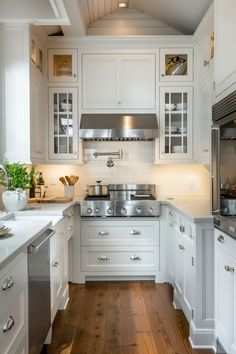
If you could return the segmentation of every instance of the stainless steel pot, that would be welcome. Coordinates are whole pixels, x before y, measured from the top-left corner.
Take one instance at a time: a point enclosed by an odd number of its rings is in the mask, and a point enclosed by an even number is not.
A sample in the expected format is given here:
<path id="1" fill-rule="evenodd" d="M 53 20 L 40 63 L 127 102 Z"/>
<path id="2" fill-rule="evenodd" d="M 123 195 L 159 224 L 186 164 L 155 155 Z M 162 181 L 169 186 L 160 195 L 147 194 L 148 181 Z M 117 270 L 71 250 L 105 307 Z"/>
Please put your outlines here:
<path id="1" fill-rule="evenodd" d="M 108 185 L 103 185 L 102 186 L 101 181 L 97 181 L 96 180 L 97 184 L 88 185 L 87 188 L 88 197 L 89 196 L 107 196 L 108 194 Z"/>

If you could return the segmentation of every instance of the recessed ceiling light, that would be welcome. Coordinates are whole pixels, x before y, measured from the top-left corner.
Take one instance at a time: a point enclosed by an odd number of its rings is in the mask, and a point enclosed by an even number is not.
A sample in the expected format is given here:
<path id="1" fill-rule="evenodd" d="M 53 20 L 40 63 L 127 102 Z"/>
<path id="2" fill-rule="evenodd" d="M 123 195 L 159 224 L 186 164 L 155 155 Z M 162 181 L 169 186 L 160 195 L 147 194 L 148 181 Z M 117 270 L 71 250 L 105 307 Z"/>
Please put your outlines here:
<path id="1" fill-rule="evenodd" d="M 123 8 L 127 7 L 127 3 L 123 1 L 119 2 L 118 6 L 121 8 Z"/>

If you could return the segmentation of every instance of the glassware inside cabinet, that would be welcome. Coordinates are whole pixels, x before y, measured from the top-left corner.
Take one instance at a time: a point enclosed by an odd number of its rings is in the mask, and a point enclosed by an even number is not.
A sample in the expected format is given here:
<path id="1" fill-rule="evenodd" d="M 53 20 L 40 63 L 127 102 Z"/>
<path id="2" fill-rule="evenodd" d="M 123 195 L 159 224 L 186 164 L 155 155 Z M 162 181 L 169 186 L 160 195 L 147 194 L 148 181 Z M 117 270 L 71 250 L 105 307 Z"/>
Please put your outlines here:
<path id="1" fill-rule="evenodd" d="M 172 154 L 180 154 L 187 153 L 187 145 L 188 123 L 187 111 L 188 109 L 188 100 L 187 93 L 183 92 L 166 92 L 165 95 L 165 153 Z"/>
<path id="2" fill-rule="evenodd" d="M 73 153 L 73 119 L 72 108 L 73 110 L 72 101 L 72 93 L 54 93 L 54 101 L 53 99 L 54 105 L 54 154 L 64 154 Z"/>

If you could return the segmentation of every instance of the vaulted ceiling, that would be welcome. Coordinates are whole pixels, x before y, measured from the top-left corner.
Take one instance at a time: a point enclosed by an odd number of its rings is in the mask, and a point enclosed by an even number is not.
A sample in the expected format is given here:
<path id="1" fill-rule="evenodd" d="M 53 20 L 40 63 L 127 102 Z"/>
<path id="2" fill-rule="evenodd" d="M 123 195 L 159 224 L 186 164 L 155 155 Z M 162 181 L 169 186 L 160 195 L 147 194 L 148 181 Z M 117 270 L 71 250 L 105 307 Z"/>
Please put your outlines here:
<path id="1" fill-rule="evenodd" d="M 138 0 L 127 0 L 128 5 L 128 9 L 137 11 L 150 16 L 150 20 L 156 19 L 165 26 L 171 28 L 177 32 L 175 33 L 191 34 L 195 31 L 201 19 L 213 0 Z M 121 0 L 77 0 L 79 7 L 82 19 L 86 28 L 93 28 L 95 23 L 102 18 L 105 20 L 110 14 L 115 13 L 122 14 L 122 18 L 123 20 L 126 9 L 119 11 L 118 5 Z M 86 34 L 90 34 L 91 30 L 88 30 Z M 153 26 L 150 22 L 151 27 Z"/>

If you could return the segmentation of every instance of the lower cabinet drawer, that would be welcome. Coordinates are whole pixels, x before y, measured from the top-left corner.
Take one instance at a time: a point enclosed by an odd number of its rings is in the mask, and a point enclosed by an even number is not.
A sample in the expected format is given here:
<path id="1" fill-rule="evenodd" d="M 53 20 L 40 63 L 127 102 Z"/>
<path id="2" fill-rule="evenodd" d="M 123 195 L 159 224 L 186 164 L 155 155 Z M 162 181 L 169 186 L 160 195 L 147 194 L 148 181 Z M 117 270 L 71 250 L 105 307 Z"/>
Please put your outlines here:
<path id="1" fill-rule="evenodd" d="M 119 246 L 121 244 L 125 246 L 130 245 L 159 245 L 159 221 L 124 221 L 118 220 L 120 221 L 91 221 L 87 222 L 82 220 L 82 245 L 94 246 L 105 245 L 115 245 Z"/>
<path id="2" fill-rule="evenodd" d="M 18 292 L 1 303 L 0 316 L 0 350 L 1 354 L 10 354 L 15 353 L 14 349 L 20 337 L 22 337 L 22 334 L 26 332 L 28 327 L 28 314 L 27 310 L 28 306 L 27 287 L 27 282 L 25 278 L 21 278 L 21 287 L 18 288 Z"/>
<path id="3" fill-rule="evenodd" d="M 124 246 L 110 247 L 111 246 L 96 247 L 90 246 L 92 247 L 82 247 L 82 271 L 101 272 L 113 272 L 138 271 L 159 270 L 159 246 L 142 246 L 128 247 Z"/>
<path id="4" fill-rule="evenodd" d="M 25 274 L 25 278 L 27 275 L 27 258 L 25 254 L 21 254 L 18 256 L 3 269 L 0 273 L 0 302 L 2 305 L 2 302 L 6 300 L 11 296 L 18 293 L 19 289 L 20 286 L 21 288 L 21 280 L 22 274 Z"/>

